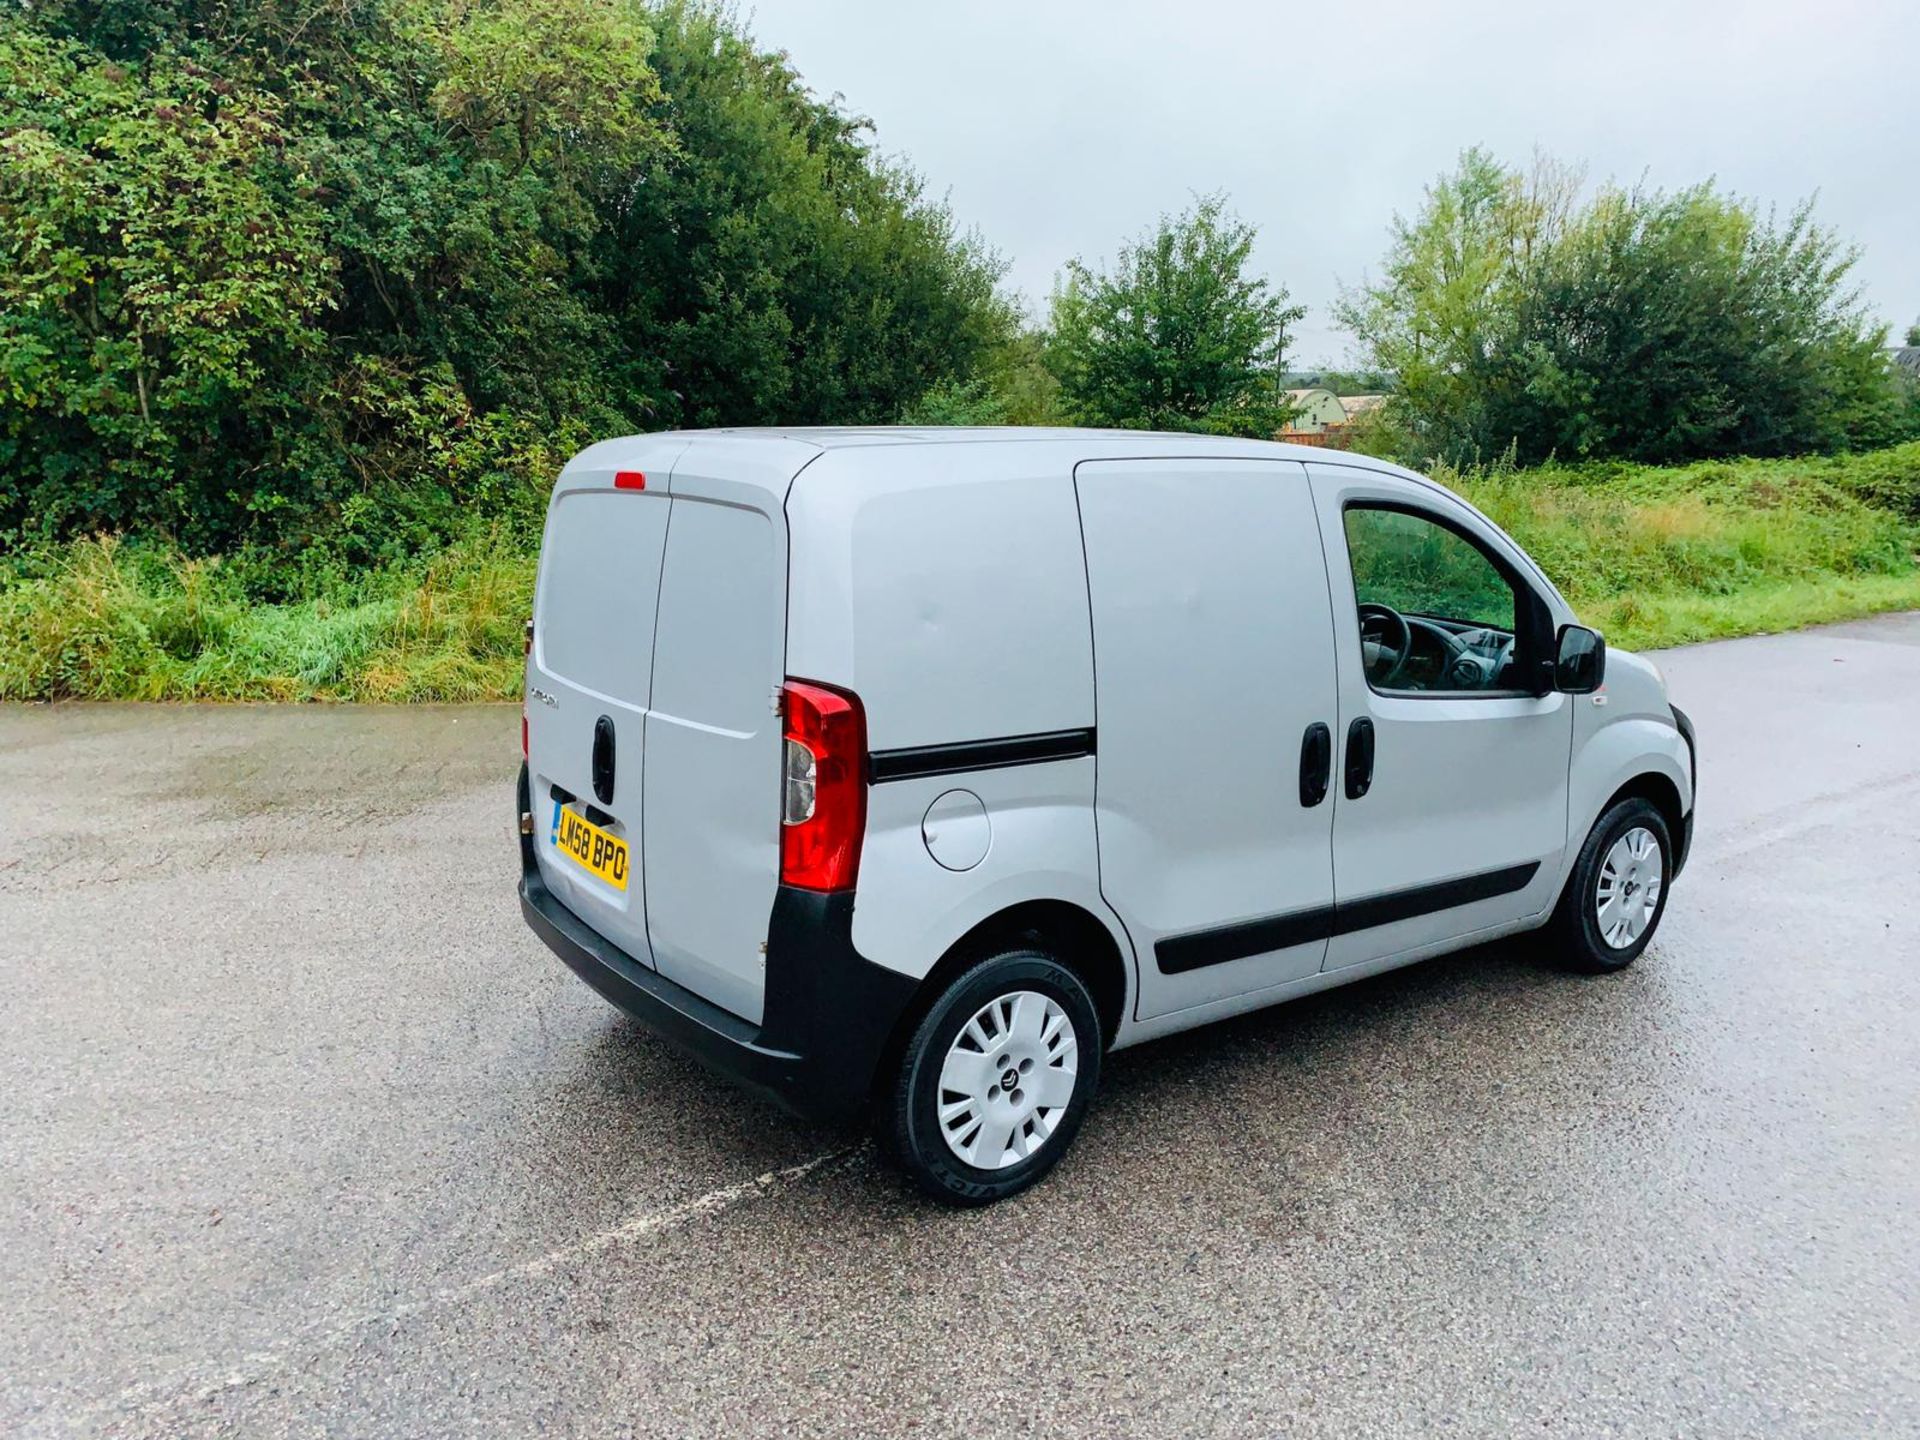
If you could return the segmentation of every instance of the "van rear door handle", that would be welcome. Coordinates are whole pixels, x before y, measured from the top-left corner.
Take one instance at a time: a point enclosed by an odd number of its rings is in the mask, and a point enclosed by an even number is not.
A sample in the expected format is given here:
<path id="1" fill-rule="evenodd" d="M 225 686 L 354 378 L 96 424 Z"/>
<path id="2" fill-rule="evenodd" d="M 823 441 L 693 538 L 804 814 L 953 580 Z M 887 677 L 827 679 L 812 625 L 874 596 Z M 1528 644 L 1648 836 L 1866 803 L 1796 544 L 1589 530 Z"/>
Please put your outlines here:
<path id="1" fill-rule="evenodd" d="M 1332 760 L 1331 730 L 1324 722 L 1314 722 L 1307 727 L 1303 736 L 1300 758 L 1299 783 L 1300 804 L 1306 808 L 1312 808 L 1324 800 L 1329 789 Z"/>
<path id="2" fill-rule="evenodd" d="M 1345 794 L 1348 799 L 1358 799 L 1364 796 L 1370 788 L 1374 765 L 1375 743 L 1374 727 L 1370 718 L 1362 716 L 1352 721 L 1348 729 L 1345 768 Z"/>

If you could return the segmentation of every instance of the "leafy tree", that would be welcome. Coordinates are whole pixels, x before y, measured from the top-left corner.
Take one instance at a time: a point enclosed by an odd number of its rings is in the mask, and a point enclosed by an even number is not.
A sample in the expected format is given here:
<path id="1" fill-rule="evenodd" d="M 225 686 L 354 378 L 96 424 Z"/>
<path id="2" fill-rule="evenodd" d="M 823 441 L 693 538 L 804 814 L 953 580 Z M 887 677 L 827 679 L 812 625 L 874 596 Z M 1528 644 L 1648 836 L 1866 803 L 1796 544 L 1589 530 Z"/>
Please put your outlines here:
<path id="1" fill-rule="evenodd" d="M 1323 370 L 1298 370 L 1287 372 L 1283 377 L 1283 383 L 1289 388 L 1326 388 L 1341 396 L 1386 393 L 1396 389 L 1396 377 L 1386 372 L 1368 369 L 1356 370 L 1327 369 Z"/>
<path id="2" fill-rule="evenodd" d="M 1569 192 L 1578 176 L 1543 162 L 1527 177 L 1505 169 L 1483 150 L 1465 151 L 1456 170 L 1427 188 L 1424 209 L 1412 222 L 1396 216 L 1381 281 L 1341 297 L 1335 316 L 1357 336 L 1367 367 L 1397 375 L 1401 420 L 1414 425 L 1435 454 L 1473 454 L 1488 434 L 1486 368 L 1502 347 L 1515 303 L 1517 277 L 1566 230 Z"/>
<path id="3" fill-rule="evenodd" d="M 1881 353 L 1885 332 L 1871 322 L 1848 280 L 1856 254 L 1815 223 L 1806 204 L 1780 222 L 1704 184 L 1672 194 L 1604 187 L 1582 204 L 1577 173 L 1544 161 L 1522 175 L 1473 150 L 1430 190 L 1414 221 L 1396 220 L 1382 279 L 1343 297 L 1339 318 L 1355 333 L 1370 364 L 1398 374 L 1402 415 L 1427 453 L 1461 461 L 1512 451 L 1521 461 L 1606 455 L 1661 462 L 1734 453 L 1781 454 L 1879 442 L 1898 431 L 1897 403 Z"/>
<path id="4" fill-rule="evenodd" d="M 261 549 L 263 586 L 316 546 L 345 568 L 429 549 L 482 515 L 534 518 L 561 457 L 590 436 L 683 424 L 886 420 L 940 383 L 959 383 L 1013 341 L 1016 315 L 996 290 L 1001 264 L 905 171 L 876 157 L 864 122 L 812 97 L 783 58 L 757 50 L 726 12 L 700 0 L 260 0 L 45 0 L 0 18 L 0 537 L 128 527 L 163 531 L 193 550 Z"/>
<path id="5" fill-rule="evenodd" d="M 1009 409 L 1005 400 L 983 377 L 962 381 L 948 380 L 936 384 L 903 410 L 899 418 L 901 424 L 926 426 L 1002 426 L 1009 423 Z"/>
<path id="6" fill-rule="evenodd" d="M 1121 249 L 1112 273 L 1096 272 L 1075 260 L 1052 297 L 1047 358 L 1059 382 L 1061 407 L 1073 420 L 1089 424 L 1271 435 L 1289 413 L 1278 384 L 1288 328 L 1305 310 L 1288 304 L 1287 292 L 1246 271 L 1256 229 L 1227 214 L 1222 197 L 1205 197 L 1187 214 L 1162 218 L 1156 229 Z"/>
<path id="7" fill-rule="evenodd" d="M 1062 424 L 1058 381 L 1047 365 L 1047 337 L 1039 331 L 1022 328 L 986 353 L 971 378 L 939 381 L 900 413 L 900 423 L 917 425 L 1036 426 Z"/>
<path id="8" fill-rule="evenodd" d="M 138 73 L 69 41 L 21 32 L 0 46 L 0 110 L 13 122 L 0 137 L 0 503 L 12 515 L 30 509 L 48 528 L 71 529 L 110 523 L 188 523 L 227 502 L 225 455 L 275 422 L 272 377 L 318 350 L 323 312 L 333 301 L 334 262 L 325 249 L 310 171 L 290 152 L 284 105 L 270 93 L 218 77 L 181 55 L 161 52 Z"/>
<path id="9" fill-rule="evenodd" d="M 658 11 L 654 63 L 667 97 L 660 116 L 678 143 L 649 167 L 629 204 L 603 236 L 604 301 L 626 339 L 627 387 L 647 397 L 651 420 L 661 424 L 828 423 L 886 420 L 937 380 L 964 377 L 1012 331 L 1014 312 L 995 292 L 1003 265 L 974 238 L 958 234 L 946 206 L 928 202 L 916 177 L 873 157 L 866 122 L 813 99 L 783 56 L 757 51 L 719 11 L 676 2 Z"/>

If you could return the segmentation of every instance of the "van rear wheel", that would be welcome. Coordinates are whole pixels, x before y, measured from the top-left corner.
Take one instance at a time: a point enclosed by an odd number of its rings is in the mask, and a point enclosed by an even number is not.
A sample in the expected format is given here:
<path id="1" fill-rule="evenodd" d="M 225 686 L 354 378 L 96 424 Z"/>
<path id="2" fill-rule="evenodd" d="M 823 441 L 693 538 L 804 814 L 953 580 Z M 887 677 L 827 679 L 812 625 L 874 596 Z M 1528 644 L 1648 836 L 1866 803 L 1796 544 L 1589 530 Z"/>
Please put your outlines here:
<path id="1" fill-rule="evenodd" d="M 878 1138 L 922 1189 L 943 1202 L 963 1206 L 983 1205 L 1026 1189 L 1050 1170 L 1071 1143 L 1097 1087 L 1102 1051 L 1101 1032 L 1093 1000 L 1079 976 L 1040 949 L 1020 948 L 991 954 L 966 969 L 940 993 L 906 1044 L 890 1093 L 883 1095 L 877 1118 Z"/>

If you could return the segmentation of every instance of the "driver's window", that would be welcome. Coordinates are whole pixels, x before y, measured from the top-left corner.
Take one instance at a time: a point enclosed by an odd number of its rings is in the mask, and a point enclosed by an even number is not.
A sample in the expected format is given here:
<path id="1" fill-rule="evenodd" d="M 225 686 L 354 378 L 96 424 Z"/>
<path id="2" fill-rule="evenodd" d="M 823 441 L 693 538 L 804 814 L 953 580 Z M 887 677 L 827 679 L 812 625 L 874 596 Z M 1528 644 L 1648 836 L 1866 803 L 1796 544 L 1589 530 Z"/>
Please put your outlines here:
<path id="1" fill-rule="evenodd" d="M 1353 505 L 1344 510 L 1344 527 L 1361 623 L 1363 658 L 1369 681 L 1379 689 L 1469 691 L 1505 688 L 1515 682 L 1513 646 L 1518 608 L 1516 590 L 1480 548 L 1453 530 L 1426 517 L 1402 510 Z"/>

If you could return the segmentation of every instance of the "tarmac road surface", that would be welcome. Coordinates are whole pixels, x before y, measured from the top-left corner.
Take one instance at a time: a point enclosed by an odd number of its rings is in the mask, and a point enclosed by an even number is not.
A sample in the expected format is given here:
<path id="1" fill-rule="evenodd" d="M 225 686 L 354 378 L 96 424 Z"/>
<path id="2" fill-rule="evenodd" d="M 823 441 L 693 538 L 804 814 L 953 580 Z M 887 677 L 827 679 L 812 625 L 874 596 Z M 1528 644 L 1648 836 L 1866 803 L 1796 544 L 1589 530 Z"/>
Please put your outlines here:
<path id="1" fill-rule="evenodd" d="M 1696 849 L 1649 955 L 1623 976 L 1580 980 L 1545 969 L 1524 943 L 1473 951 L 1118 1056 L 1076 1149 L 1041 1188 L 986 1212 L 950 1213 L 920 1202 L 859 1137 L 805 1127 L 724 1087 L 599 1001 L 523 928 L 514 895 L 514 708 L 0 708 L 0 1432 L 25 1435 L 960 1434 L 1912 1435 L 1920 1432 L 1920 616 L 1675 651 L 1659 658 L 1702 738 L 1702 798 Z"/>

